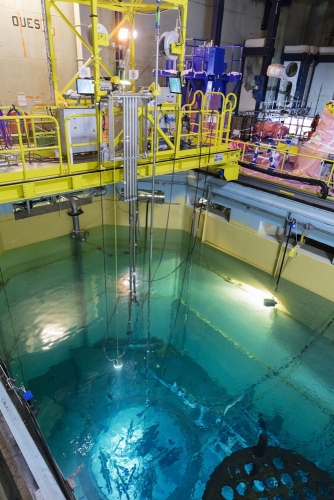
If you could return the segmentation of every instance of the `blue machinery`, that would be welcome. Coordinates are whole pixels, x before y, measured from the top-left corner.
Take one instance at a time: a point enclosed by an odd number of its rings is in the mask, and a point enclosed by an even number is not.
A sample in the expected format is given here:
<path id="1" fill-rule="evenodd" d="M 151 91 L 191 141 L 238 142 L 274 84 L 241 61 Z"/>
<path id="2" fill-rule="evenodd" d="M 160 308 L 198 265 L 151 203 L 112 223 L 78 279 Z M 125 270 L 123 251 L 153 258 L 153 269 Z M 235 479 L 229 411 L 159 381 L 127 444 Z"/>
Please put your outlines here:
<path id="1" fill-rule="evenodd" d="M 199 89 L 204 93 L 210 91 L 217 92 L 221 92 L 225 95 L 230 92 L 234 94 L 241 80 L 242 46 L 238 45 L 219 47 L 215 47 L 209 44 L 206 44 L 204 40 L 193 39 L 193 44 L 186 44 L 192 48 L 191 56 L 186 58 L 186 67 L 184 75 L 185 86 L 183 90 L 183 99 L 186 100 L 187 92 L 194 92 Z M 233 88 L 228 89 L 228 84 L 234 84 Z"/>
<path id="2" fill-rule="evenodd" d="M 219 92 L 225 95 L 229 93 L 235 93 L 241 81 L 242 49 L 244 48 L 240 45 L 236 45 L 217 47 L 202 39 L 195 39 L 187 40 L 186 46 L 191 52 L 185 56 L 185 69 L 182 78 L 183 83 L 182 92 L 182 104 L 184 105 L 190 102 L 192 94 L 199 90 L 204 93 L 211 92 Z M 159 76 L 168 78 L 175 75 L 172 61 L 166 60 L 166 70 L 159 70 Z"/>

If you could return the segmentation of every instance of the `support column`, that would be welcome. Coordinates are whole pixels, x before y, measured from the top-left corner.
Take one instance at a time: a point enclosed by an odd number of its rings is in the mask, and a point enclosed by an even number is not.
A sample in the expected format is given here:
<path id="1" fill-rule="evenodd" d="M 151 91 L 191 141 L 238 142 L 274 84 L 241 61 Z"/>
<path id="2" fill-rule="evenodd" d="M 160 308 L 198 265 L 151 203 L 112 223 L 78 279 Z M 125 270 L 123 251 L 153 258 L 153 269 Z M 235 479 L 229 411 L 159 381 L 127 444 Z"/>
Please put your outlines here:
<path id="1" fill-rule="evenodd" d="M 212 16 L 211 31 L 211 38 L 214 46 L 220 46 L 221 42 L 221 36 L 222 32 L 223 20 L 224 8 L 225 0 L 214 0 Z"/>
<path id="2" fill-rule="evenodd" d="M 73 225 L 73 229 L 70 235 L 73 239 L 78 239 L 83 242 L 86 241 L 88 235 L 89 235 L 88 231 L 84 230 L 80 230 L 79 216 L 83 213 L 82 209 L 77 207 L 77 204 L 73 197 L 69 195 L 66 196 L 69 201 L 71 205 L 71 210 L 68 214 L 71 218 L 72 216 Z"/>
<path id="3" fill-rule="evenodd" d="M 262 63 L 260 75 L 259 88 L 257 95 L 257 101 L 255 109 L 259 109 L 261 102 L 265 100 L 265 96 L 267 88 L 268 80 L 267 71 L 268 67 L 271 63 L 275 50 L 275 43 L 280 11 L 283 1 L 284 0 L 266 0 L 264 18 L 261 26 L 262 30 L 267 28 L 267 32 Z M 267 18 L 266 13 L 269 9 L 269 14 Z"/>
<path id="4" fill-rule="evenodd" d="M 60 101 L 59 95 L 59 91 L 57 73 L 55 52 L 53 40 L 52 25 L 52 21 L 50 9 L 51 8 L 49 0 L 42 0 L 41 2 L 43 19 L 45 40 L 46 46 L 46 52 L 49 71 L 49 75 L 51 92 L 51 97 L 52 105 L 58 105 Z"/>
<path id="5" fill-rule="evenodd" d="M 183 42 L 181 45 L 181 52 L 179 57 L 178 66 L 178 72 L 179 72 L 181 76 L 184 68 L 185 53 L 186 47 L 186 29 L 187 21 L 188 3 L 184 3 L 186 4 L 181 7 L 181 22 L 180 31 L 181 39 Z M 180 95 L 177 95 L 177 103 L 180 108 L 181 106 L 182 98 L 182 94 L 178 94 Z"/>
<path id="6" fill-rule="evenodd" d="M 74 27 L 78 32 L 81 36 L 82 35 L 81 22 L 80 5 L 76 3 L 73 4 L 74 16 Z M 84 59 L 83 58 L 83 53 L 82 44 L 78 37 L 76 36 L 77 65 L 77 69 L 83 66 Z"/>
<path id="7" fill-rule="evenodd" d="M 90 14 L 92 29 L 92 53 L 94 69 L 95 98 L 97 98 L 99 94 L 100 80 L 100 66 L 101 58 L 99 54 L 99 46 L 98 42 L 99 38 L 98 33 L 98 25 L 97 4 L 97 0 L 91 0 L 91 14 Z"/>

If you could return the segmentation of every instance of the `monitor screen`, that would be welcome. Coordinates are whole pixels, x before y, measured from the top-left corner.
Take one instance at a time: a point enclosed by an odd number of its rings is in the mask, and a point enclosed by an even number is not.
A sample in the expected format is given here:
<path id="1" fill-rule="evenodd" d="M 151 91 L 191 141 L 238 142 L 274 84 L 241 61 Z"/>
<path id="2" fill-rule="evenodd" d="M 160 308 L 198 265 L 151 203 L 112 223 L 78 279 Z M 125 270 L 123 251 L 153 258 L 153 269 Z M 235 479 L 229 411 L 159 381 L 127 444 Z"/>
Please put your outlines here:
<path id="1" fill-rule="evenodd" d="M 171 93 L 180 94 L 182 93 L 181 78 L 177 77 L 169 77 L 169 89 Z"/>
<path id="2" fill-rule="evenodd" d="M 80 78 L 79 77 L 76 81 L 76 86 L 77 94 L 82 95 L 94 95 L 94 81 L 90 79 Z"/>

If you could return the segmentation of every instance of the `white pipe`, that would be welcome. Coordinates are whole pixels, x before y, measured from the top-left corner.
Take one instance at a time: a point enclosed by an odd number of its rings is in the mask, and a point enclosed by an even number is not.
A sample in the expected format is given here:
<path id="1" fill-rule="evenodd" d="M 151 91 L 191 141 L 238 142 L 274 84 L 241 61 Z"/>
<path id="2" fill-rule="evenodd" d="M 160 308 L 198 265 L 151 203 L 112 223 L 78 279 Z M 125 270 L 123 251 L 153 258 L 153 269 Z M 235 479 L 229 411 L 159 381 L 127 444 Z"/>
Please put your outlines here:
<path id="1" fill-rule="evenodd" d="M 82 37 L 81 26 L 80 5 L 77 3 L 73 3 L 74 25 L 74 27 Z M 82 44 L 79 38 L 76 35 L 76 43 L 77 63 L 78 69 L 83 66 L 84 59 L 83 58 L 83 51 Z"/>
<path id="2" fill-rule="evenodd" d="M 67 198 L 71 206 L 72 210 L 73 213 L 77 213 L 78 211 L 77 203 L 75 199 L 71 195 L 67 194 L 62 196 L 66 198 Z"/>

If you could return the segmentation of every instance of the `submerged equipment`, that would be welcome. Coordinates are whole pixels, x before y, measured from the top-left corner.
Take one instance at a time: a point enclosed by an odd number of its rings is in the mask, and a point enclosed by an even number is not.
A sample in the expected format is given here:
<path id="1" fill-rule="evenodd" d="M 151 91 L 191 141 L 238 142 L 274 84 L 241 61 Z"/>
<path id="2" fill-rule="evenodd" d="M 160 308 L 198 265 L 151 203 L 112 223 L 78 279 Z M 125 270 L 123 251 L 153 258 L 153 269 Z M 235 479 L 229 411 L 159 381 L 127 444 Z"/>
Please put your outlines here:
<path id="1" fill-rule="evenodd" d="M 315 499 L 322 500 L 334 498 L 334 485 L 331 476 L 319 468 L 312 462 L 295 452 L 277 447 L 267 446 L 268 437 L 264 434 L 260 434 L 258 442 L 256 446 L 239 450 L 226 457 L 215 469 L 206 485 L 202 500 L 230 500 L 238 498 L 243 498 L 251 500 L 262 499 L 296 499 L 300 500 Z"/>
<path id="2" fill-rule="evenodd" d="M 264 306 L 267 307 L 274 307 L 276 306 L 278 302 L 274 299 L 276 298 L 265 298 L 263 302 Z"/>
<path id="3" fill-rule="evenodd" d="M 275 297 L 277 293 L 280 280 L 283 271 L 284 261 L 285 263 L 285 258 L 291 234 L 292 229 L 295 228 L 296 224 L 296 220 L 289 217 L 286 221 L 288 228 L 289 228 L 286 237 L 286 241 L 283 255 L 278 275 L 275 288 L 274 293 L 272 298 L 265 298 L 263 303 L 265 307 L 274 307 L 276 306 L 278 302 L 276 301 Z"/>

